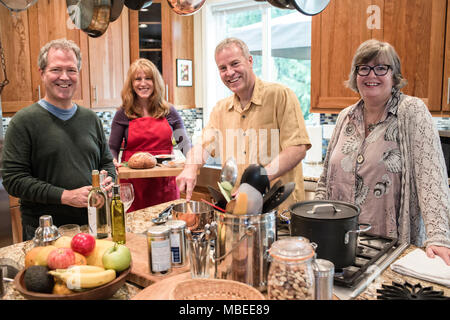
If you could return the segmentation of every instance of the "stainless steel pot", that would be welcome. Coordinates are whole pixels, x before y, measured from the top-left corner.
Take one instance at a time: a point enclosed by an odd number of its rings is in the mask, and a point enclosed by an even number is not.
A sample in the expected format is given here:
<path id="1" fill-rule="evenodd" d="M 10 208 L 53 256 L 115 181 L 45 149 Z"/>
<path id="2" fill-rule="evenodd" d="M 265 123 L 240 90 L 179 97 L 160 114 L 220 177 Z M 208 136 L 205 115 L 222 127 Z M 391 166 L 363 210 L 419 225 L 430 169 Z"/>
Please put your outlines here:
<path id="1" fill-rule="evenodd" d="M 316 252 L 318 258 L 329 260 L 334 263 L 336 269 L 340 269 L 353 264 L 355 260 L 358 234 L 370 230 L 370 224 L 358 223 L 358 219 L 360 212 L 360 207 L 341 201 L 319 200 L 295 203 L 288 208 L 291 215 L 290 222 L 290 232 L 291 236 L 302 236 L 307 238 L 318 245 Z M 361 229 L 362 225 L 365 228 Z"/>
<path id="2" fill-rule="evenodd" d="M 265 290 L 267 286 L 267 278 L 270 261 L 268 251 L 270 247 L 275 240 L 276 234 L 276 210 L 267 213 L 258 215 L 236 215 L 215 211 L 215 219 L 217 223 L 218 229 L 214 258 L 215 268 L 215 278 L 234 280 L 248 284 L 261 291 Z"/>
<path id="3" fill-rule="evenodd" d="M 172 215 L 173 219 L 182 220 L 186 221 L 186 227 L 190 230 L 192 234 L 198 234 L 204 231 L 206 224 L 210 224 L 214 219 L 214 208 L 210 205 L 203 202 L 195 201 L 186 202 L 177 204 L 172 207 Z"/>

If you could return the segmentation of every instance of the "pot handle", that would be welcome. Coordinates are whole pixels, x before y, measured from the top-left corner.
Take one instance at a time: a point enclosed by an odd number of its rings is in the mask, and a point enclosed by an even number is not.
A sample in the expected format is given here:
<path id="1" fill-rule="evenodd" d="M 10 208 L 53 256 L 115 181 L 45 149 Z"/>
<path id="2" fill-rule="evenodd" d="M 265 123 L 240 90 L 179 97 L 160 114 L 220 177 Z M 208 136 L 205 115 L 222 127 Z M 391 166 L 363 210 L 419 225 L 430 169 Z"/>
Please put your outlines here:
<path id="1" fill-rule="evenodd" d="M 284 210 L 280 213 L 279 214 L 280 220 L 288 224 L 290 223 L 290 220 L 288 216 L 286 215 L 285 214 L 291 211 L 288 210 L 290 209 L 286 209 Z"/>
<path id="2" fill-rule="evenodd" d="M 312 210 L 307 211 L 308 214 L 313 214 L 332 211 L 334 214 L 341 211 L 341 209 L 337 209 L 332 203 L 328 203 L 326 204 L 322 204 L 314 205 L 312 209 Z"/>
<path id="3" fill-rule="evenodd" d="M 362 232 L 365 232 L 370 230 L 372 226 L 370 224 L 366 223 L 359 223 L 358 226 L 358 230 L 351 230 L 345 233 L 344 242 L 346 244 L 350 243 L 349 242 L 349 237 L 350 233 L 354 233 L 358 234 Z M 361 229 L 359 227 L 361 226 L 365 226 L 365 228 Z"/>
<path id="4" fill-rule="evenodd" d="M 256 227 L 252 225 L 248 226 L 245 232 L 245 233 L 233 247 L 230 251 L 225 253 L 225 254 L 220 257 L 216 257 L 214 252 L 213 258 L 213 262 L 216 263 L 220 262 L 222 260 L 232 252 L 234 252 L 233 251 L 244 239 L 253 235 L 256 231 Z"/>

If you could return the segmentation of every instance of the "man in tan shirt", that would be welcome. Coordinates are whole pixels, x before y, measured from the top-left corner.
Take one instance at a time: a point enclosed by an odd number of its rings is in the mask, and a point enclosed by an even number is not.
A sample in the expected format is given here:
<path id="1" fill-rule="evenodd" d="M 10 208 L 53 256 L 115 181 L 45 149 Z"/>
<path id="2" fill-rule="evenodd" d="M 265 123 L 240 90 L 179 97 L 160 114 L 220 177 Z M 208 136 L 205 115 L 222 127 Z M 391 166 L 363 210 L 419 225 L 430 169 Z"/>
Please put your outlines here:
<path id="1" fill-rule="evenodd" d="M 186 191 L 186 200 L 190 200 L 196 181 L 197 170 L 205 163 L 209 155 L 215 156 L 220 155 L 222 166 L 229 157 L 233 157 L 238 165 L 238 178 L 237 185 L 242 174 L 249 164 L 257 163 L 264 166 L 271 182 L 281 177 L 283 184 L 289 182 L 295 182 L 296 188 L 289 198 L 283 204 L 283 208 L 294 202 L 305 200 L 301 161 L 305 156 L 307 151 L 311 146 L 298 99 L 292 90 L 280 84 L 265 82 L 256 77 L 253 71 L 253 59 L 246 44 L 237 38 L 229 38 L 224 40 L 216 47 L 215 56 L 216 61 L 222 81 L 234 94 L 218 102 L 212 111 L 209 122 L 203 130 L 201 143 L 194 146 L 188 153 L 184 170 L 177 178 L 177 183 L 181 191 Z"/>

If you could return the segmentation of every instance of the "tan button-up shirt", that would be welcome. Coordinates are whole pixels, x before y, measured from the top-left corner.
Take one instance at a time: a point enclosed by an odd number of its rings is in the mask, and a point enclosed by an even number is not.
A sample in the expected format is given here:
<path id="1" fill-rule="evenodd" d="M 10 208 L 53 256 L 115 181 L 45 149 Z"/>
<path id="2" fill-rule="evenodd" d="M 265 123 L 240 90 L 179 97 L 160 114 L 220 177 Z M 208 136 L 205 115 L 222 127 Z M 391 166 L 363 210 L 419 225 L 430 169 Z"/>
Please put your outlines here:
<path id="1" fill-rule="evenodd" d="M 240 101 L 236 94 L 219 101 L 214 108 L 210 116 L 209 122 L 203 130 L 202 146 L 215 157 L 220 156 L 222 164 L 230 157 L 234 157 L 238 164 L 238 178 L 239 180 L 246 167 L 250 164 L 258 163 L 265 166 L 283 150 L 290 146 L 301 145 L 307 145 L 308 150 L 311 146 L 298 99 L 292 90 L 280 84 L 265 82 L 257 78 L 252 97 L 249 103 L 241 109 Z M 304 200 L 305 196 L 301 162 L 295 168 L 281 177 L 283 183 L 295 182 L 296 187 L 293 193 L 283 204 L 280 208 L 285 208 L 292 203 Z"/>

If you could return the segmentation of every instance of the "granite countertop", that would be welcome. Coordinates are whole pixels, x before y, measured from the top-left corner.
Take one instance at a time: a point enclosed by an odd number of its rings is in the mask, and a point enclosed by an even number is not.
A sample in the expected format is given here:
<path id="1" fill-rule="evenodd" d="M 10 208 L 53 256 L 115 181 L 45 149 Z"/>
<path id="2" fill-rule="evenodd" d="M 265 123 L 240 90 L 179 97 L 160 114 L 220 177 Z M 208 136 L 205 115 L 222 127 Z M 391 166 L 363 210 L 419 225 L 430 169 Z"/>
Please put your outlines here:
<path id="1" fill-rule="evenodd" d="M 410 277 L 404 276 L 393 271 L 388 266 L 381 275 L 373 282 L 369 286 L 364 292 L 357 297 L 357 300 L 375 300 L 377 296 L 376 290 L 380 288 L 382 284 L 387 284 L 391 285 L 393 280 L 402 284 L 406 281 L 414 285 L 420 283 L 423 287 L 432 286 L 434 290 L 444 291 L 444 295 L 450 296 L 450 289 L 440 285 Z M 127 213 L 127 231 L 135 233 L 144 233 L 152 224 L 151 219 L 155 217 L 169 205 L 175 203 L 181 203 L 186 200 L 180 199 L 133 212 Z M 0 248 L 0 258 L 10 259 L 16 262 L 23 269 L 25 253 L 33 247 L 31 240 L 17 244 Z M 129 300 L 143 289 L 131 283 L 126 282 L 126 284 L 116 292 L 116 293 L 111 299 Z M 22 300 L 26 299 L 14 288 L 14 283 L 5 282 L 5 294 L 3 299 L 16 300 Z M 410 246 L 399 256 L 402 257 L 417 247 Z"/>

